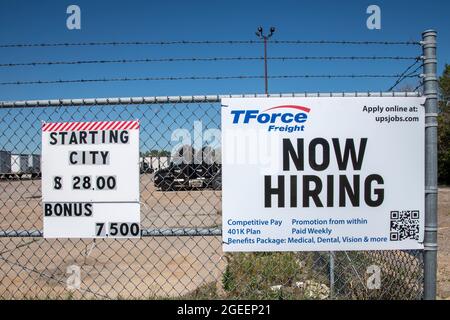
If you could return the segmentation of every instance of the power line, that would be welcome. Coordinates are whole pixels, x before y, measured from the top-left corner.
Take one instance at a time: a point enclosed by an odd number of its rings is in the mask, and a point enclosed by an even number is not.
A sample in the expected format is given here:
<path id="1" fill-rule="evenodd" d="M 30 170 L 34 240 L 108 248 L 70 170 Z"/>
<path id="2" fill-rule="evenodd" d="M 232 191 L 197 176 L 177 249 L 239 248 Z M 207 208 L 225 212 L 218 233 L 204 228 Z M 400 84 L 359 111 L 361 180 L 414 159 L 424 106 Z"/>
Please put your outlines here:
<path id="1" fill-rule="evenodd" d="M 44 84 L 53 84 L 76 83 L 108 82 L 144 81 L 169 81 L 192 80 L 215 80 L 258 79 L 264 78 L 264 76 L 258 75 L 239 75 L 235 76 L 194 76 L 172 77 L 136 77 L 132 78 L 128 77 L 110 78 L 84 79 L 71 79 L 49 80 L 18 81 L 0 82 L 0 85 L 21 85 Z M 401 76 L 397 74 L 390 75 L 374 74 L 348 74 L 324 75 L 305 74 L 301 75 L 273 75 L 268 78 L 275 79 L 316 78 L 329 78 L 327 79 L 336 78 L 397 78 Z M 409 74 L 404 77 L 411 78 L 419 76 L 419 74 Z"/>
<path id="2" fill-rule="evenodd" d="M 212 45 L 216 44 L 225 45 L 255 44 L 259 44 L 263 43 L 263 40 L 187 40 L 178 40 L 174 41 L 121 41 L 99 42 L 88 42 L 66 43 L 24 43 L 0 44 L 0 48 L 19 48 L 42 47 L 62 47 L 85 46 L 119 46 L 142 45 Z M 274 44 L 328 44 L 351 45 L 420 45 L 420 42 L 416 41 L 357 41 L 335 40 L 271 40 L 270 42 Z"/>
<path id="3" fill-rule="evenodd" d="M 180 58 L 155 58 L 133 59 L 89 60 L 79 60 L 57 61 L 39 61 L 15 63 L 1 63 L 0 67 L 38 66 L 70 65 L 91 64 L 130 63 L 146 63 L 169 62 L 204 62 L 227 61 L 240 61 L 263 60 L 265 57 L 184 57 Z M 281 56 L 277 57 L 268 57 L 267 60 L 281 61 L 300 60 L 417 60 L 417 57 L 405 56 Z"/>

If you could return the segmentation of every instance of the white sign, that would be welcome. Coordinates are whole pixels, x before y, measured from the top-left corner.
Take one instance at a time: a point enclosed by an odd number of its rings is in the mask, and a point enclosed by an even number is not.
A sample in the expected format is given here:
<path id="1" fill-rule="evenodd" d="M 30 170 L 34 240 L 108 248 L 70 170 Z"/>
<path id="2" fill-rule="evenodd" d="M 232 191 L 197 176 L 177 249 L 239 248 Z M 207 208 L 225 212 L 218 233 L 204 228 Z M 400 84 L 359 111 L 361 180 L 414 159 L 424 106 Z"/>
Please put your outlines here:
<path id="1" fill-rule="evenodd" d="M 228 98 L 222 100 L 223 251 L 300 251 L 355 250 L 422 249 L 424 231 L 424 98 L 398 97 L 337 97 L 331 98 L 318 97 L 314 98 Z"/>
<path id="2" fill-rule="evenodd" d="M 44 220 L 44 238 L 73 238 L 140 237 L 139 168 L 139 121 L 108 121 L 106 122 L 78 122 L 46 123 L 42 124 L 42 200 Z"/>

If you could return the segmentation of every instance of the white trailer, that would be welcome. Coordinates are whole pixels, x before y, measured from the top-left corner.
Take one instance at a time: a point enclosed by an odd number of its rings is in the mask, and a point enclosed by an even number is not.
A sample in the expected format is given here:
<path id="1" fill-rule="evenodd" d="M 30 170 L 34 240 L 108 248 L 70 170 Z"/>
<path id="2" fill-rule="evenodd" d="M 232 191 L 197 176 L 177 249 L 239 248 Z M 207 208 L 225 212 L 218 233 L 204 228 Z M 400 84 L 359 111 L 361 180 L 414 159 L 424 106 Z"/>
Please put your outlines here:
<path id="1" fill-rule="evenodd" d="M 38 154 L 30 154 L 28 157 L 28 172 L 32 174 L 32 177 L 36 177 L 40 175 L 41 167 L 41 156 Z"/>
<path id="2" fill-rule="evenodd" d="M 165 168 L 169 167 L 170 163 L 170 157 L 162 156 L 160 157 L 153 157 L 151 161 L 152 165 L 152 167 L 156 170 L 164 169 Z"/>
<path id="3" fill-rule="evenodd" d="M 22 174 L 27 172 L 28 170 L 28 155 L 24 154 L 12 154 L 11 157 L 11 173 L 16 174 Z"/>
<path id="4" fill-rule="evenodd" d="M 171 157 L 161 156 L 162 157 L 156 156 L 147 156 L 145 157 L 140 157 L 140 163 L 141 173 L 146 172 L 153 172 L 170 166 Z"/>
<path id="5" fill-rule="evenodd" d="M 140 172 L 143 173 L 151 173 L 151 168 L 149 160 L 149 157 L 140 157 Z"/>
<path id="6" fill-rule="evenodd" d="M 157 169 L 158 171 L 158 157 L 152 156 L 151 157 L 147 157 L 149 165 L 149 167 L 156 171 Z"/>
<path id="7" fill-rule="evenodd" d="M 162 156 L 163 157 L 153 156 L 149 156 L 144 158 L 144 161 L 148 164 L 149 168 L 156 171 L 157 170 L 168 167 L 170 164 L 170 157 L 166 157 Z"/>

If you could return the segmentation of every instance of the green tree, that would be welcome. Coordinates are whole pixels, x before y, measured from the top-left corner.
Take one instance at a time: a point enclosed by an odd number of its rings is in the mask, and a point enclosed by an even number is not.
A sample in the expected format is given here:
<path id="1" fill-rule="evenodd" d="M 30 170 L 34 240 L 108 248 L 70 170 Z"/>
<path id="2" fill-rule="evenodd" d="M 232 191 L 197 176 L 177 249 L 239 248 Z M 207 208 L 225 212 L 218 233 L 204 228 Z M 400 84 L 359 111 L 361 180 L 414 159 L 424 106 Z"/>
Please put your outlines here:
<path id="1" fill-rule="evenodd" d="M 159 156 L 159 151 L 155 149 L 151 149 L 153 150 L 150 150 L 148 156 L 156 157 Z"/>
<path id="2" fill-rule="evenodd" d="M 171 155 L 170 151 L 165 150 L 161 150 L 154 149 L 144 152 L 140 152 L 141 157 L 167 157 Z"/>
<path id="3" fill-rule="evenodd" d="M 167 157 L 171 155 L 170 151 L 165 150 L 161 150 L 159 153 L 159 156 L 162 157 Z"/>
<path id="4" fill-rule="evenodd" d="M 443 74 L 439 79 L 439 85 L 440 93 L 439 106 L 440 112 L 438 118 L 438 179 L 440 183 L 450 185 L 450 104 L 449 106 L 450 99 L 450 65 L 446 65 Z"/>

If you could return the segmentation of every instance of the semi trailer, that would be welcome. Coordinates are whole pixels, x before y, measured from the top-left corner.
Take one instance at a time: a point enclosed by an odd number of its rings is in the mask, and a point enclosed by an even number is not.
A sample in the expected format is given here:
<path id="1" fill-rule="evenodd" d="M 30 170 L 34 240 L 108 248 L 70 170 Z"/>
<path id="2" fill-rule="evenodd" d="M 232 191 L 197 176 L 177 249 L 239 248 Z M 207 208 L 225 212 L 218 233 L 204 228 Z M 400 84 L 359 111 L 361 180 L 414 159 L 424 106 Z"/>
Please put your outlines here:
<path id="1" fill-rule="evenodd" d="M 221 189 L 221 167 L 218 150 L 211 149 L 210 147 L 205 147 L 196 152 L 191 146 L 182 146 L 172 157 L 173 160 L 168 167 L 156 171 L 154 177 L 154 182 L 155 186 L 163 191 L 196 189 Z"/>
<path id="2" fill-rule="evenodd" d="M 141 174 L 146 173 L 152 173 L 158 170 L 169 167 L 170 163 L 171 162 L 170 157 L 164 156 L 148 156 L 144 157 L 140 157 L 140 172 Z"/>
<path id="3" fill-rule="evenodd" d="M 9 151 L 0 150 L 0 179 L 23 178 L 21 177 L 36 178 L 41 175 L 41 156 L 38 154 L 14 154 Z"/>

